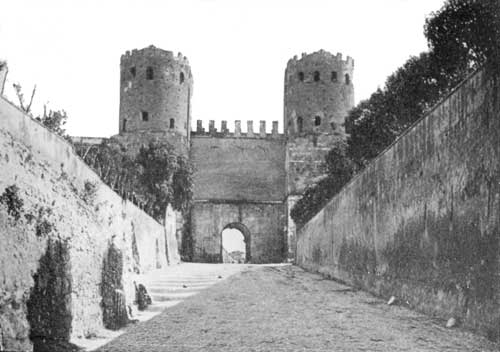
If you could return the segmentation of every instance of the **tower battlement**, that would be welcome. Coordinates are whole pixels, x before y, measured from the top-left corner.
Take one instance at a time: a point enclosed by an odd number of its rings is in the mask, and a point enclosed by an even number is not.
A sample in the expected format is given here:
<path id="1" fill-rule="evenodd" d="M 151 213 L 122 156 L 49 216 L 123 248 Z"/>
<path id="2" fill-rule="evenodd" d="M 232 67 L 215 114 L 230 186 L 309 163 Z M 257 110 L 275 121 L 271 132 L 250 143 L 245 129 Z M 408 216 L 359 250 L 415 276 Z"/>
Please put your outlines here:
<path id="1" fill-rule="evenodd" d="M 237 119 L 234 123 L 234 131 L 231 133 L 227 127 L 227 121 L 221 121 L 220 127 L 219 131 L 215 126 L 215 121 L 210 119 L 208 129 L 204 128 L 202 120 L 197 120 L 196 130 L 190 133 L 194 136 L 203 136 L 221 138 L 247 138 L 264 139 L 266 138 L 275 139 L 284 137 L 284 134 L 280 134 L 278 131 L 278 121 L 273 121 L 271 134 L 266 132 L 266 121 L 263 120 L 259 121 L 258 130 L 254 129 L 254 121 L 246 121 L 247 125 L 247 132 L 243 133 L 241 129 L 241 121 Z"/>
<path id="2" fill-rule="evenodd" d="M 179 51 L 176 56 L 172 51 L 163 50 L 152 45 L 142 49 L 135 49 L 126 51 L 121 57 L 121 62 L 126 61 L 133 60 L 137 58 L 152 57 L 161 58 L 169 60 L 174 60 L 182 64 L 189 65 L 189 62 L 186 56 L 185 56 Z"/>
<path id="3" fill-rule="evenodd" d="M 348 56 L 343 61 L 343 55 L 339 52 L 335 55 L 322 49 L 318 51 L 310 54 L 302 53 L 300 58 L 296 55 L 288 61 L 287 66 L 287 70 L 292 69 L 296 66 L 300 66 L 308 63 L 317 62 L 333 64 L 337 64 L 347 70 L 352 70 L 354 67 L 354 61 L 352 57 Z"/>

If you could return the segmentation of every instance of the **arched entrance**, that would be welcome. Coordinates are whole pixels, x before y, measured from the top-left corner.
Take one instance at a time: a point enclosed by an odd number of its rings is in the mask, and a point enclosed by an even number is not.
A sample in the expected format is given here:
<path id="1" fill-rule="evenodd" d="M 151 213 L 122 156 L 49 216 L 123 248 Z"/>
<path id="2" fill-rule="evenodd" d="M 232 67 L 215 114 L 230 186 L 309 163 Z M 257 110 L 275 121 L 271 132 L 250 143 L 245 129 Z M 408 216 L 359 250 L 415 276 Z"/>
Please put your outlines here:
<path id="1" fill-rule="evenodd" d="M 247 227 L 240 223 L 232 223 L 225 226 L 221 234 L 222 239 L 221 242 L 221 254 L 222 262 L 229 263 L 229 262 L 236 263 L 245 263 L 250 262 L 251 257 L 250 248 L 250 233 Z"/>

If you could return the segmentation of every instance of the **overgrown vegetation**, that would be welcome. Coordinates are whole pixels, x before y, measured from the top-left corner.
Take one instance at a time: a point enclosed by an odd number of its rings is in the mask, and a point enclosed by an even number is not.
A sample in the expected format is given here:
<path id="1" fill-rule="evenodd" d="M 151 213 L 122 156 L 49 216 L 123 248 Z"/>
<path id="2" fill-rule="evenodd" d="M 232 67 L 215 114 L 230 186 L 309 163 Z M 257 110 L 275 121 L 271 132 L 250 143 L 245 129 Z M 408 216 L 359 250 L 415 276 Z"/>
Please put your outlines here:
<path id="1" fill-rule="evenodd" d="M 439 11 L 432 13 L 426 21 L 424 31 L 430 50 L 410 58 L 405 64 L 388 77 L 384 87 L 373 93 L 369 99 L 362 101 L 348 113 L 345 123 L 345 130 L 349 134 L 345 154 L 335 146 L 331 153 L 336 153 L 343 160 L 338 160 L 338 177 L 335 181 L 329 172 L 327 178 L 307 190 L 291 211 L 292 218 L 300 227 L 313 217 L 350 179 L 354 171 L 358 172 L 385 149 L 400 135 L 428 111 L 470 73 L 486 64 L 488 69 L 495 70 L 495 74 L 499 74 L 500 54 L 500 6 L 498 0 L 448 0 Z M 345 172 L 340 169 L 346 167 Z"/>
<path id="2" fill-rule="evenodd" d="M 321 180 L 313 187 L 307 188 L 302 197 L 291 210 L 291 216 L 294 220 L 297 226 L 301 227 L 310 219 L 322 208 L 326 205 L 329 200 L 350 180 L 354 172 L 354 165 L 346 155 L 346 143 L 340 140 L 337 145 L 329 151 L 325 159 L 327 173 L 326 177 Z"/>
<path id="3" fill-rule="evenodd" d="M 26 101 L 24 94 L 23 89 L 20 83 L 14 83 L 13 87 L 16 93 L 18 100 L 18 105 L 20 109 L 33 118 L 34 118 L 47 128 L 53 132 L 64 138 L 68 141 L 71 142 L 70 136 L 66 132 L 64 126 L 67 122 L 68 118 L 67 113 L 63 110 L 56 110 L 48 109 L 47 104 L 44 103 L 43 114 L 39 115 L 35 117 L 34 116 L 31 110 L 36 91 L 36 85 L 34 86 L 30 96 L 29 102 Z"/>
<path id="4" fill-rule="evenodd" d="M 23 211 L 24 202 L 19 195 L 19 188 L 14 184 L 7 187 L 4 191 L 0 197 L 0 203 L 5 206 L 9 215 L 17 221 L 20 217 Z"/>
<path id="5" fill-rule="evenodd" d="M 92 167 L 105 183 L 124 198 L 129 199 L 159 221 L 164 219 L 167 205 L 171 204 L 174 209 L 183 212 L 187 211 L 192 199 L 192 167 L 190 161 L 184 156 L 177 154 L 173 146 L 169 144 L 155 141 L 141 148 L 138 154 L 135 158 L 126 153 L 126 149 L 118 143 L 104 141 L 100 146 L 75 145 L 75 149 L 77 153 L 88 165 Z"/>
<path id="6" fill-rule="evenodd" d="M 47 109 L 47 105 L 44 105 L 43 115 L 38 115 L 35 119 L 40 122 L 46 127 L 53 132 L 68 140 L 70 139 L 64 127 L 67 122 L 68 118 L 67 113 L 63 110 L 55 110 Z"/>
<path id="7" fill-rule="evenodd" d="M 52 216 L 52 208 L 42 206 L 38 208 L 38 215 L 36 219 L 37 219 L 35 226 L 35 233 L 37 237 L 42 237 L 46 236 L 51 233 L 54 229 L 54 225 L 53 223 L 49 221 L 49 217 Z"/>
<path id="8" fill-rule="evenodd" d="M 87 204 L 92 205 L 93 205 L 96 199 L 98 187 L 98 183 L 92 181 L 86 180 L 84 183 L 83 191 L 82 194 L 82 198 Z"/>

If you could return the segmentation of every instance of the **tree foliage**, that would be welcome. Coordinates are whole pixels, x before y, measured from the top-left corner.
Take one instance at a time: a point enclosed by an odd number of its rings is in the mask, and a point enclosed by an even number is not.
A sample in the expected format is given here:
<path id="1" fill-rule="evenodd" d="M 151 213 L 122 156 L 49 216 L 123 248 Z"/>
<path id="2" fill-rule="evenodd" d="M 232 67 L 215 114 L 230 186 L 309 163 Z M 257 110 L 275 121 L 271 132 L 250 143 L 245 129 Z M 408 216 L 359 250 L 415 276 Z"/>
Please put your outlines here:
<path id="1" fill-rule="evenodd" d="M 323 208 L 334 195 L 338 193 L 341 189 L 352 177 L 354 170 L 354 165 L 346 155 L 346 144 L 340 141 L 336 146 L 329 151 L 325 158 L 325 164 L 327 172 L 326 177 L 319 181 L 316 185 L 307 188 L 302 196 L 291 210 L 290 215 L 299 228 L 312 218 L 317 212 Z"/>
<path id="2" fill-rule="evenodd" d="M 496 0 L 448 0 L 440 10 L 432 14 L 426 21 L 424 31 L 436 64 L 444 75 L 450 78 L 453 86 L 471 70 L 477 69 L 488 61 L 498 64 L 500 56 L 500 2 Z"/>
<path id="3" fill-rule="evenodd" d="M 186 157 L 176 154 L 172 145 L 165 143 L 151 142 L 148 147 L 141 148 L 135 162 L 141 167 L 139 179 L 147 197 L 147 201 L 148 209 L 155 218 L 163 218 L 168 204 L 172 204 L 173 209 L 180 211 L 186 211 L 191 203 L 192 195 L 192 167 L 190 162 Z"/>
<path id="4" fill-rule="evenodd" d="M 379 89 L 366 100 L 361 102 L 349 112 L 345 122 L 346 131 L 349 135 L 348 140 L 348 154 L 360 167 L 364 166 L 393 142 L 397 137 L 425 114 L 449 90 L 449 82 L 438 73 L 433 61 L 432 56 L 428 53 L 423 53 L 416 57 L 412 57 L 401 67 L 389 76 L 383 89 Z"/>
<path id="5" fill-rule="evenodd" d="M 64 138 L 71 143 L 71 140 L 64 127 L 67 122 L 68 118 L 66 111 L 62 110 L 56 110 L 48 109 L 45 103 L 43 110 L 43 114 L 34 118 L 47 128 L 53 132 Z M 14 83 L 13 86 L 17 96 L 19 104 L 19 108 L 27 114 L 33 118 L 33 114 L 31 109 L 36 91 L 36 84 L 34 87 L 31 94 L 29 102 L 26 102 L 21 84 L 17 83 Z M 1 61 L 0 63 L 0 69 L 1 67 Z"/>
<path id="6" fill-rule="evenodd" d="M 186 211 L 190 206 L 192 198 L 192 166 L 188 159 L 176 153 L 172 145 L 167 143 L 153 142 L 141 148 L 137 156 L 133 157 L 128 154 L 125 147 L 115 142 L 105 141 L 99 145 L 93 146 L 79 144 L 75 145 L 76 152 L 100 177 L 108 186 L 123 197 L 130 200 L 142 208 L 149 214 L 159 221 L 164 219 L 167 204 L 171 204 L 174 209 L 180 211 Z"/>
<path id="7" fill-rule="evenodd" d="M 329 165 L 336 163 L 337 173 L 334 177 L 330 169 L 327 177 L 314 186 L 306 190 L 302 198 L 291 211 L 292 218 L 300 226 L 314 216 L 350 179 L 354 171 L 359 171 L 391 144 L 400 135 L 418 120 L 452 89 L 471 72 L 485 64 L 497 70 L 500 63 L 500 0 L 448 0 L 439 11 L 432 14 L 426 21 L 424 29 L 429 45 L 429 51 L 410 58 L 405 64 L 388 77 L 383 88 L 376 91 L 366 100 L 362 101 L 348 113 L 345 123 L 346 131 L 349 135 L 345 154 L 337 146 L 331 151 L 326 161 Z"/>
<path id="8" fill-rule="evenodd" d="M 38 115 L 35 119 L 40 122 L 46 127 L 53 132 L 67 139 L 69 138 L 64 127 L 67 122 L 68 118 L 67 113 L 63 110 L 56 110 L 54 111 L 50 109 L 48 111 L 46 105 L 44 105 L 43 115 Z"/>
<path id="9" fill-rule="evenodd" d="M 30 114 L 33 101 L 36 91 L 36 85 L 34 86 L 31 94 L 30 101 L 27 103 L 25 99 L 21 84 L 19 83 L 13 83 L 13 87 L 16 93 L 17 99 L 18 97 L 19 106 L 25 113 Z"/>

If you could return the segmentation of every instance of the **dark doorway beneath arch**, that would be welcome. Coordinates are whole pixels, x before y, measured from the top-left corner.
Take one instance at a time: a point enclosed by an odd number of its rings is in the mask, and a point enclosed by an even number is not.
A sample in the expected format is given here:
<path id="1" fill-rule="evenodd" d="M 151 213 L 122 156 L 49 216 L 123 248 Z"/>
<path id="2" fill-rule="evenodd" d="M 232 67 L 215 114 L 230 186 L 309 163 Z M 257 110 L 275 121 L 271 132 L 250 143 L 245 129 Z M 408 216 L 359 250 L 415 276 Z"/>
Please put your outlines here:
<path id="1" fill-rule="evenodd" d="M 251 257 L 250 246 L 250 233 L 247 227 L 240 223 L 232 223 L 225 226 L 221 234 L 221 256 L 222 262 L 245 263 L 250 262 Z"/>

